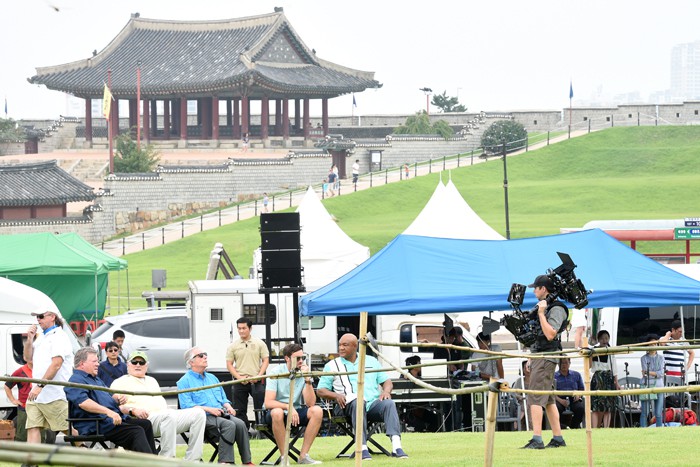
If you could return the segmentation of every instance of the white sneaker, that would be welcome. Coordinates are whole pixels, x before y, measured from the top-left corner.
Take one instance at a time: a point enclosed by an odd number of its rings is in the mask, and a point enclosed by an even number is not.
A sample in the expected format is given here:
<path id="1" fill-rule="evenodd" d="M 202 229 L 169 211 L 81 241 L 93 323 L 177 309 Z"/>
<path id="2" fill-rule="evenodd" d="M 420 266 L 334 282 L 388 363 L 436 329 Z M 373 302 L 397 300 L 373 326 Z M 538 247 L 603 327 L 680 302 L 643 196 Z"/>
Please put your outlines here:
<path id="1" fill-rule="evenodd" d="M 304 464 L 308 465 L 317 464 L 322 464 L 322 462 L 311 458 L 308 453 L 304 456 L 299 458 L 298 463 L 299 464 Z"/>

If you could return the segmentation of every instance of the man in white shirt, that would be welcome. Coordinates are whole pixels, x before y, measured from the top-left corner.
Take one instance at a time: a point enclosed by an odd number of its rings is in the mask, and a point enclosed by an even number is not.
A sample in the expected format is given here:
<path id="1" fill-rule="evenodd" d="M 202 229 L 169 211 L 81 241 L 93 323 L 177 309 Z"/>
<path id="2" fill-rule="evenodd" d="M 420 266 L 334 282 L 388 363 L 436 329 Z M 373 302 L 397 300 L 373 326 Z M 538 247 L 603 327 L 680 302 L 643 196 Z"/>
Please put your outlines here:
<path id="1" fill-rule="evenodd" d="M 38 325 L 33 325 L 28 329 L 23 351 L 25 361 L 34 361 L 33 377 L 40 379 L 66 382 L 72 374 L 73 354 L 72 348 L 68 337 L 62 328 L 62 318 L 58 309 L 31 314 L 37 318 Z M 68 432 L 68 405 L 65 393 L 62 386 L 34 383 L 28 397 L 26 408 L 27 416 L 27 443 L 41 443 L 41 428 L 48 428 L 54 431 Z M 42 333 L 36 333 L 40 327 Z"/>
<path id="2" fill-rule="evenodd" d="M 178 433 L 189 432 L 189 441 L 185 456 L 185 460 L 197 462 L 202 458 L 203 440 L 206 418 L 205 412 L 199 408 L 179 409 L 169 409 L 164 396 L 126 395 L 126 402 L 123 404 L 131 416 L 141 419 L 148 419 L 152 423 L 154 436 L 161 438 L 161 447 L 160 456 L 174 458 L 176 453 L 176 437 Z M 127 364 L 128 374 L 117 379 L 111 384 L 112 389 L 136 392 L 161 392 L 160 387 L 154 378 L 146 375 L 148 364 L 148 358 L 145 352 L 135 351 L 130 354 L 130 358 Z"/>
<path id="3" fill-rule="evenodd" d="M 357 184 L 359 175 L 359 159 L 357 159 L 352 166 L 352 168 L 353 184 Z"/>

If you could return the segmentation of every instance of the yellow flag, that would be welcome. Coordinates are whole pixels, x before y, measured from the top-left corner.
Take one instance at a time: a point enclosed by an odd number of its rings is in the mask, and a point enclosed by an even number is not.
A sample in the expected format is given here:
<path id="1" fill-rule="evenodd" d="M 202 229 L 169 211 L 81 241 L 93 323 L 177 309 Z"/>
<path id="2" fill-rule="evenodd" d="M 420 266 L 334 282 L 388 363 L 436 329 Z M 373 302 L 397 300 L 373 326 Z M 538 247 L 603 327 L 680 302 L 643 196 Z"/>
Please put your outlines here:
<path id="1" fill-rule="evenodd" d="M 110 90 L 105 83 L 104 87 L 103 100 L 103 114 L 106 120 L 109 120 L 110 116 L 112 96 L 112 94 Z"/>

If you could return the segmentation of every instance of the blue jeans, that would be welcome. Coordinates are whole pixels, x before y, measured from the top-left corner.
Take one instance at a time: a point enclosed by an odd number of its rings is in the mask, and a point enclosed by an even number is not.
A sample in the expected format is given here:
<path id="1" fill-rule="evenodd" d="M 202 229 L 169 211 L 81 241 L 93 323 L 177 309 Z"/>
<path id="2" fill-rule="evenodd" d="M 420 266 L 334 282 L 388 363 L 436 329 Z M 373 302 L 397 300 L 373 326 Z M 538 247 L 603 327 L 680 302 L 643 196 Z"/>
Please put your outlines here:
<path id="1" fill-rule="evenodd" d="M 640 427 L 647 427 L 647 417 L 649 410 L 649 404 L 653 402 L 654 408 L 654 415 L 656 418 L 656 427 L 662 427 L 664 418 L 663 410 L 664 406 L 664 394 L 657 394 L 657 400 L 641 400 Z"/>

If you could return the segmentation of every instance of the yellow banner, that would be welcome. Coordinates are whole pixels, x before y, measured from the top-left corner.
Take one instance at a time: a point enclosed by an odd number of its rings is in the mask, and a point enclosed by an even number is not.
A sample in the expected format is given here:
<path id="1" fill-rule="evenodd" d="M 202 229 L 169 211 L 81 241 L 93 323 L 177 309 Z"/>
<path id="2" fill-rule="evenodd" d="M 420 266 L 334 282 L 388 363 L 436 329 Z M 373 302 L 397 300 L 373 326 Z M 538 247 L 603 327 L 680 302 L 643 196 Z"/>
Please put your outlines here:
<path id="1" fill-rule="evenodd" d="M 110 90 L 105 83 L 104 87 L 103 100 L 103 114 L 106 120 L 109 120 L 110 116 L 112 96 L 112 94 Z"/>

